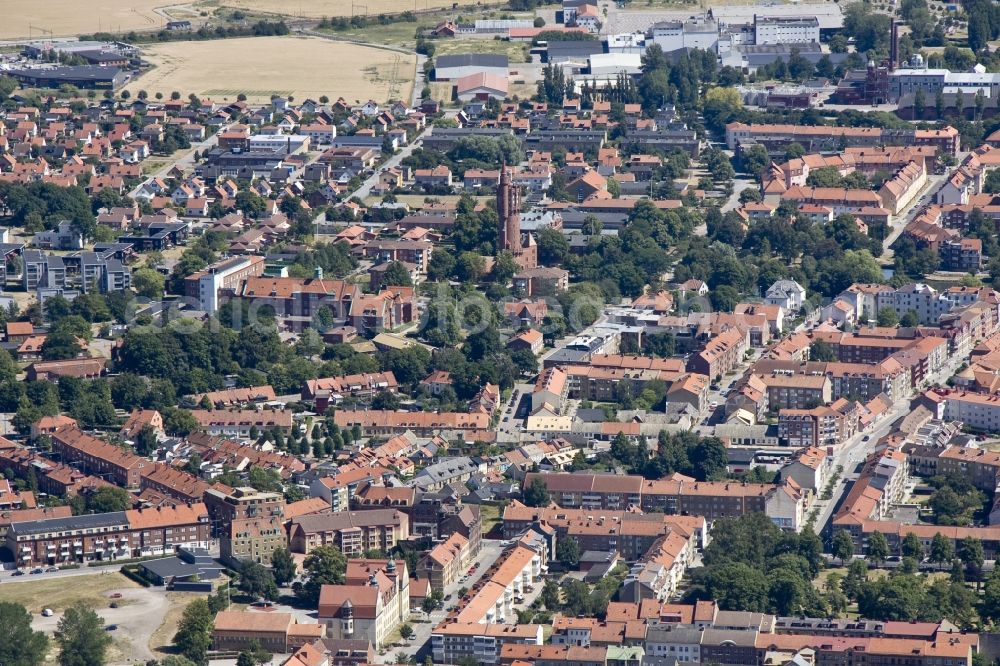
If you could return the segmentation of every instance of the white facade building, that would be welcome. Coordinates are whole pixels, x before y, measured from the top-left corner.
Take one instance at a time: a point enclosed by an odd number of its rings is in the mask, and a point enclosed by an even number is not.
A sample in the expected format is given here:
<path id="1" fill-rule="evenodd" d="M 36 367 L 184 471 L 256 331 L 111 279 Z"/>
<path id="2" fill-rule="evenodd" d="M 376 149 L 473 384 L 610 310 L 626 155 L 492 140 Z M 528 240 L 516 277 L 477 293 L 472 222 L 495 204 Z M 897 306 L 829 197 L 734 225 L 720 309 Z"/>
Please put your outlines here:
<path id="1" fill-rule="evenodd" d="M 652 40 L 657 44 L 667 53 L 685 48 L 695 48 L 716 51 L 719 39 L 719 26 L 716 21 L 702 17 L 694 17 L 685 21 L 667 21 L 654 24 L 651 29 Z"/>
<path id="2" fill-rule="evenodd" d="M 250 137 L 248 145 L 249 152 L 270 152 L 286 154 L 292 154 L 308 150 L 310 145 L 310 137 L 305 135 L 259 134 Z"/>
<path id="3" fill-rule="evenodd" d="M 820 39 L 819 20 L 815 17 L 761 17 L 757 16 L 754 23 L 755 31 L 755 45 L 806 43 L 818 43 Z"/>
<path id="4" fill-rule="evenodd" d="M 906 94 L 914 94 L 920 89 L 931 104 L 938 91 L 961 92 L 966 95 L 974 96 L 980 91 L 987 97 L 994 97 L 1000 94 L 1000 74 L 984 72 L 952 72 L 946 69 L 914 68 L 898 68 L 889 74 L 890 96 L 895 100 Z"/>

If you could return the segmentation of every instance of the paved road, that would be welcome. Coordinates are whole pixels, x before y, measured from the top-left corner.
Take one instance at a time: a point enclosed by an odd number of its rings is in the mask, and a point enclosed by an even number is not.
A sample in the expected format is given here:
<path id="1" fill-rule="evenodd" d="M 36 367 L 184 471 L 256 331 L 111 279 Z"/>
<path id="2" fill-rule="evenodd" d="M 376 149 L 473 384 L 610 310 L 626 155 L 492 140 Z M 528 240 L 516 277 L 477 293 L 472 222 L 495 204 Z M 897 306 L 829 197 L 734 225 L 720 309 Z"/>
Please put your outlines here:
<path id="1" fill-rule="evenodd" d="M 140 184 L 129 193 L 129 197 L 135 197 L 137 193 L 143 184 L 157 178 L 165 177 L 168 172 L 176 165 L 185 171 L 193 168 L 195 164 L 194 156 L 195 152 L 202 154 L 216 146 L 218 142 L 218 137 L 214 134 L 202 142 L 192 144 L 189 150 L 177 160 L 172 160 L 160 169 L 153 173 L 148 175 Z"/>
<path id="2" fill-rule="evenodd" d="M 122 565 L 119 563 L 112 563 L 107 566 L 101 567 L 89 567 L 83 566 L 78 569 L 65 569 L 55 572 L 33 575 L 29 574 L 21 576 L 13 576 L 13 569 L 0 571 L 0 584 L 24 582 L 36 580 L 49 580 L 55 578 L 67 578 L 84 575 L 93 575 L 99 573 L 106 572 L 119 571 Z"/>
<path id="3" fill-rule="evenodd" d="M 444 608 L 435 611 L 428 615 L 419 608 L 411 608 L 411 617 L 421 621 L 410 623 L 415 635 L 402 647 L 386 647 L 385 654 L 376 656 L 376 663 L 395 664 L 398 654 L 402 653 L 409 657 L 417 655 L 419 663 L 431 651 L 430 638 L 433 628 L 446 618 L 448 608 L 456 604 L 458 590 L 463 587 L 471 589 L 473 586 L 499 557 L 503 549 L 498 540 L 483 539 L 480 553 L 476 560 L 479 565 L 475 572 L 465 580 L 460 580 L 446 588 Z"/>
<path id="4" fill-rule="evenodd" d="M 891 231 L 883 242 L 883 252 L 881 259 L 885 262 L 892 262 L 893 252 L 890 248 L 905 228 L 928 204 L 932 203 L 936 194 L 945 183 L 950 175 L 950 170 L 948 173 L 931 175 L 928 178 L 928 183 L 920 196 L 908 210 L 902 215 L 896 216 L 894 221 L 891 225 Z M 960 162 L 964 157 L 964 153 L 959 158 Z"/>
<path id="5" fill-rule="evenodd" d="M 844 471 L 830 499 L 823 505 L 815 523 L 815 530 L 818 534 L 822 533 L 841 498 L 857 477 L 856 469 L 874 449 L 880 439 L 891 432 L 896 421 L 909 412 L 910 397 L 908 397 L 895 403 L 887 415 L 871 431 L 860 433 L 844 444 L 834 448 L 833 468 L 843 465 Z M 952 357 L 945 364 L 942 370 L 935 374 L 927 377 L 924 382 L 925 386 L 941 384 L 954 374 L 966 359 L 959 357 Z"/>
<path id="6" fill-rule="evenodd" d="M 402 148 L 376 169 L 373 174 L 366 179 L 359 188 L 345 197 L 346 200 L 356 197 L 363 201 L 371 195 L 373 188 L 377 185 L 379 176 L 386 170 L 399 165 L 403 159 L 410 156 L 419 145 L 424 136 L 430 132 L 430 128 L 427 128 L 413 139 L 410 143 Z"/>

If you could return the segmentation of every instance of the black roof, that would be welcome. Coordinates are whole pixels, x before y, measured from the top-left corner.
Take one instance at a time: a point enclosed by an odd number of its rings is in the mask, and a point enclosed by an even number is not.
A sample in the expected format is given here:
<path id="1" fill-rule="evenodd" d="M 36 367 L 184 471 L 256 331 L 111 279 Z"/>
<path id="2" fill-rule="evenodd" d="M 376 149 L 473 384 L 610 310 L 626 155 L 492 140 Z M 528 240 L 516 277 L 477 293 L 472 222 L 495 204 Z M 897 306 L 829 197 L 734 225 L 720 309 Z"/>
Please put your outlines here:
<path id="1" fill-rule="evenodd" d="M 102 51 L 100 50 L 93 50 L 91 51 L 85 51 L 77 52 L 77 55 L 87 60 L 87 61 L 95 63 L 119 61 L 127 57 L 117 52 Z"/>
<path id="2" fill-rule="evenodd" d="M 59 518 L 54 518 L 14 523 L 8 530 L 15 535 L 26 535 L 59 531 L 69 531 L 128 525 L 126 512 L 120 511 L 100 514 L 91 514 Z"/>
<path id="3" fill-rule="evenodd" d="M 475 66 L 486 67 L 508 67 L 508 56 L 500 54 L 457 54 L 455 55 L 443 55 L 435 59 L 435 67 L 439 69 L 453 67 Z"/>
<path id="4" fill-rule="evenodd" d="M 115 67 L 107 67 L 92 65 L 84 65 L 80 66 L 63 66 L 51 68 L 14 69 L 7 71 L 10 76 L 37 79 L 77 81 L 113 81 L 119 74 L 121 70 Z"/>
<path id="5" fill-rule="evenodd" d="M 188 562 L 176 556 L 161 559 L 149 560 L 141 563 L 141 567 L 164 579 L 169 578 L 182 578 L 196 574 L 205 578 L 215 579 L 226 566 L 210 560 L 206 562 Z"/>
<path id="6" fill-rule="evenodd" d="M 568 40 L 566 41 L 552 41 L 548 43 L 547 50 L 549 57 L 556 56 L 588 56 L 597 53 L 604 53 L 603 43 L 595 40 Z"/>

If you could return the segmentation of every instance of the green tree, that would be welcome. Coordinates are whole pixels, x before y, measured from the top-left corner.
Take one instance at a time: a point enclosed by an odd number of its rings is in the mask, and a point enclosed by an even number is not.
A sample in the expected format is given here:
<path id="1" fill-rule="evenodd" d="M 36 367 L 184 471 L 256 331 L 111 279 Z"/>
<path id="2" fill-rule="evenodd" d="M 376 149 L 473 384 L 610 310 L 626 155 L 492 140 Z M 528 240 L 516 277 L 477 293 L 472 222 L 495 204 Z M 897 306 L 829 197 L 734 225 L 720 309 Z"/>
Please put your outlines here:
<path id="1" fill-rule="evenodd" d="M 112 644 L 112 639 L 105 630 L 100 616 L 86 603 L 79 601 L 67 609 L 58 624 L 55 637 L 60 649 L 58 660 L 60 666 L 96 666 L 104 663 L 106 650 Z"/>
<path id="2" fill-rule="evenodd" d="M 1000 568 L 995 568 L 991 573 L 984 586 L 983 592 L 983 596 L 980 608 L 980 615 L 984 621 L 995 623 L 1000 622 Z"/>
<path id="3" fill-rule="evenodd" d="M 33 631 L 31 627 L 31 617 L 22 605 L 12 602 L 0 602 L 0 664 L 7 666 L 37 666 L 45 661 L 48 644 L 48 639 L 44 633 Z"/>
<path id="4" fill-rule="evenodd" d="M 259 642 L 255 640 L 251 640 L 247 647 L 239 653 L 237 660 L 237 666 L 263 666 L 271 662 L 273 658 L 272 654 L 260 646 Z"/>
<path id="5" fill-rule="evenodd" d="M 259 563 L 248 560 L 241 562 L 240 568 L 239 589 L 246 594 L 256 599 L 278 600 L 279 594 L 273 573 L 266 567 Z"/>
<path id="6" fill-rule="evenodd" d="M 321 587 L 326 584 L 343 584 L 346 570 L 346 558 L 340 550 L 331 546 L 320 546 L 312 551 L 304 562 L 305 582 L 295 584 L 294 589 L 296 594 L 303 602 L 312 607 L 318 604 Z"/>
<path id="7" fill-rule="evenodd" d="M 543 604 L 547 610 L 553 611 L 558 609 L 560 605 L 560 589 L 558 584 L 554 581 L 550 579 L 546 579 L 540 597 Z"/>
<path id="8" fill-rule="evenodd" d="M 844 564 L 853 557 L 855 549 L 854 542 L 849 532 L 843 529 L 839 529 L 834 535 L 831 546 L 831 553 Z"/>
<path id="9" fill-rule="evenodd" d="M 150 455 L 157 447 L 157 438 L 156 431 L 150 424 L 145 424 L 135 438 L 134 447 L 137 454 L 145 456 Z"/>
<path id="10" fill-rule="evenodd" d="M 557 560 L 564 566 L 569 569 L 575 569 L 579 563 L 580 555 L 580 547 L 578 542 L 573 536 L 567 536 L 557 540 Z"/>
<path id="11" fill-rule="evenodd" d="M 940 565 L 951 561 L 954 556 L 954 547 L 950 539 L 940 533 L 936 533 L 932 539 L 930 547 L 929 560 Z"/>
<path id="12" fill-rule="evenodd" d="M 124 511 L 132 507 L 134 496 L 125 489 L 118 487 L 111 486 L 101 488 L 92 494 L 87 501 L 87 509 L 98 514 L 103 513 Z"/>
<path id="13" fill-rule="evenodd" d="M 132 286 L 138 295 L 150 299 L 158 299 L 163 296 L 166 278 L 163 274 L 158 271 L 151 268 L 144 267 L 136 270 L 132 275 Z"/>
<path id="14" fill-rule="evenodd" d="M 291 554 L 287 548 L 278 548 L 273 551 L 271 557 L 271 565 L 275 582 L 280 586 L 286 585 L 294 580 L 296 573 L 296 564 Z"/>
<path id="15" fill-rule="evenodd" d="M 715 567 L 711 567 L 708 573 L 705 590 L 718 602 L 720 608 L 726 610 L 741 610 L 755 612 L 766 612 L 769 606 L 769 596 L 770 584 L 764 572 L 741 562 L 732 562 Z"/>
<path id="16" fill-rule="evenodd" d="M 548 506 L 551 501 L 550 495 L 545 482 L 540 476 L 536 476 L 532 481 L 531 485 L 524 492 L 524 499 L 527 506 L 540 507 Z"/>
<path id="17" fill-rule="evenodd" d="M 882 563 L 890 554 L 888 542 L 884 534 L 876 530 L 869 536 L 867 545 L 866 554 L 869 560 L 873 561 L 878 565 Z"/>
<path id="18" fill-rule="evenodd" d="M 57 325 L 53 331 L 49 332 L 42 344 L 41 351 L 42 358 L 45 360 L 62 360 L 76 358 L 81 352 L 81 346 L 74 332 L 67 327 Z"/>
<path id="19" fill-rule="evenodd" d="M 970 536 L 963 539 L 960 543 L 956 553 L 959 559 L 965 567 L 967 577 L 977 583 L 977 587 L 982 578 L 982 571 L 985 558 L 983 545 L 981 540 Z"/>
<path id="20" fill-rule="evenodd" d="M 412 286 L 412 279 L 409 272 L 401 262 L 393 261 L 387 268 L 383 276 L 382 284 L 389 286 Z"/>
<path id="21" fill-rule="evenodd" d="M 831 362 L 837 360 L 837 356 L 832 346 L 824 340 L 816 340 L 810 345 L 809 356 L 809 360 L 821 362 Z"/>
<path id="22" fill-rule="evenodd" d="M 923 555 L 923 547 L 919 538 L 913 532 L 908 532 L 904 537 L 901 543 L 901 552 L 903 556 L 913 558 L 918 561 L 922 559 Z"/>
<path id="23" fill-rule="evenodd" d="M 214 624 L 214 617 L 207 600 L 203 599 L 197 599 L 188 604 L 183 613 L 173 640 L 175 645 L 183 656 L 198 664 L 207 664 L 207 653 L 211 645 L 211 634 Z"/>
<path id="24" fill-rule="evenodd" d="M 888 307 L 884 307 L 879 310 L 877 316 L 877 325 L 881 327 L 894 327 L 898 325 L 899 321 L 898 316 L 894 309 Z"/>
<path id="25" fill-rule="evenodd" d="M 400 628 L 400 633 L 401 637 L 405 640 L 409 640 L 414 635 L 414 631 L 412 627 L 409 623 L 404 623 Z"/>

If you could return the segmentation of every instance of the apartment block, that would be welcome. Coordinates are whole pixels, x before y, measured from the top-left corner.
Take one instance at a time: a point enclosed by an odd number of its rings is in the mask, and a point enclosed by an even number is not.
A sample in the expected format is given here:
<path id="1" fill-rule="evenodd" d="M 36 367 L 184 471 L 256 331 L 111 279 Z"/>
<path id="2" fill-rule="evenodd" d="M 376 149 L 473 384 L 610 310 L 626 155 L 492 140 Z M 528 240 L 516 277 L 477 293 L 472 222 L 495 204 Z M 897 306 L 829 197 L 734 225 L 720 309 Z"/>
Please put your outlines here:
<path id="1" fill-rule="evenodd" d="M 822 447 L 843 443 L 857 432 L 858 424 L 858 411 L 856 403 L 841 399 L 829 406 L 822 405 L 808 409 L 780 409 L 778 413 L 779 438 L 784 445 L 794 447 Z"/>
<path id="2" fill-rule="evenodd" d="M 278 429 L 287 433 L 293 425 L 293 416 L 292 411 L 285 409 L 213 409 L 209 410 L 198 409 L 190 411 L 200 428 L 211 435 L 245 438 L 250 437 L 251 430 L 260 431 Z"/>
<path id="3" fill-rule="evenodd" d="M 767 375 L 758 375 L 760 380 L 766 388 L 767 402 L 768 408 L 773 411 L 784 409 L 803 410 L 830 403 L 832 398 L 831 381 L 824 375 L 786 374 L 777 372 Z"/>
<path id="4" fill-rule="evenodd" d="M 405 513 L 392 509 L 377 509 L 366 511 L 347 511 L 301 516 L 292 520 L 288 531 L 290 549 L 294 552 L 307 554 L 317 547 L 329 545 L 338 547 L 346 556 L 359 556 L 367 551 L 380 550 L 387 553 L 401 541 L 409 538 L 409 518 Z"/>
<path id="5" fill-rule="evenodd" d="M 894 145 L 907 146 L 933 146 L 948 154 L 957 156 L 959 147 L 959 133 L 954 127 L 932 130 L 821 126 L 778 124 L 748 124 L 733 122 L 726 125 L 726 142 L 729 149 L 735 151 L 740 144 L 761 143 L 774 150 L 781 149 L 792 143 L 799 143 L 805 147 L 807 152 L 812 152 L 841 150 L 845 147 L 877 147 Z"/>
<path id="6" fill-rule="evenodd" d="M 369 399 L 383 391 L 393 393 L 398 390 L 398 383 L 392 372 L 366 373 L 308 380 L 302 387 L 302 400 L 314 403 L 316 412 L 325 413 L 327 407 L 331 404 L 338 404 L 346 397 Z"/>
<path id="7" fill-rule="evenodd" d="M 421 562 L 420 574 L 429 580 L 432 588 L 443 591 L 452 585 L 462 577 L 472 560 L 473 553 L 468 539 L 461 534 L 453 533 L 445 541 L 434 546 Z"/>
<path id="8" fill-rule="evenodd" d="M 432 413 L 428 412 L 401 412 L 386 410 L 346 410 L 338 409 L 334 415 L 335 423 L 342 429 L 349 429 L 355 425 L 359 425 L 367 436 L 403 434 L 407 429 L 419 436 L 432 436 L 443 430 L 473 431 L 486 430 L 489 426 L 490 416 L 486 414 L 474 414 L 455 412 Z"/>
<path id="9" fill-rule="evenodd" d="M 731 371 L 737 367 L 750 347 L 750 340 L 748 331 L 734 327 L 721 333 L 710 340 L 703 349 L 692 356 L 689 362 L 689 371 L 705 375 L 714 380 Z"/>
<path id="10" fill-rule="evenodd" d="M 215 524 L 215 528 L 220 539 L 220 547 L 222 558 L 233 562 L 248 559 L 259 562 L 269 562 L 272 551 L 287 544 L 283 525 L 286 502 L 281 494 L 258 491 L 250 487 L 234 488 L 229 492 L 222 488 L 209 488 L 204 494 L 206 504 Z"/>
<path id="11" fill-rule="evenodd" d="M 210 314 L 215 312 L 222 303 L 234 294 L 242 283 L 249 278 L 262 276 L 264 271 L 264 258 L 259 256 L 237 256 L 218 261 L 184 279 L 185 297 L 196 301 L 198 309 Z"/>
<path id="12" fill-rule="evenodd" d="M 503 646 L 510 644 L 543 645 L 542 626 L 535 624 L 486 624 L 471 622 L 444 622 L 433 629 L 431 636 L 432 655 L 435 663 L 452 664 L 463 658 L 473 658 L 480 664 L 495 666 L 500 663 L 500 656 Z"/>
<path id="13" fill-rule="evenodd" d="M 210 540 L 210 520 L 205 504 L 198 503 L 190 505 L 164 506 L 152 508 L 19 522 L 11 525 L 7 532 L 5 546 L 20 567 L 45 566 L 67 563 L 83 563 L 172 553 L 179 547 L 208 548 Z"/>
<path id="14" fill-rule="evenodd" d="M 666 514 L 684 514 L 704 517 L 709 520 L 725 516 L 737 516 L 752 512 L 766 513 L 774 518 L 780 515 L 798 526 L 797 517 L 805 500 L 792 487 L 767 484 L 753 484 L 729 482 L 700 482 L 677 474 L 661 480 L 647 480 L 637 476 L 572 474 L 564 473 L 539 474 L 530 473 L 525 476 L 524 487 L 529 487 L 536 477 L 541 479 L 549 490 L 552 501 L 565 508 L 603 509 L 624 510 L 631 506 L 639 507 L 644 511 L 661 511 Z M 791 514 L 787 514 L 786 499 L 793 505 Z"/>
<path id="15" fill-rule="evenodd" d="M 76 462 L 87 473 L 105 477 L 116 485 L 126 488 L 138 488 L 143 473 L 154 464 L 125 450 L 83 432 L 74 426 L 57 430 L 50 435 L 53 453 L 60 455 L 63 461 L 69 463 Z"/>

